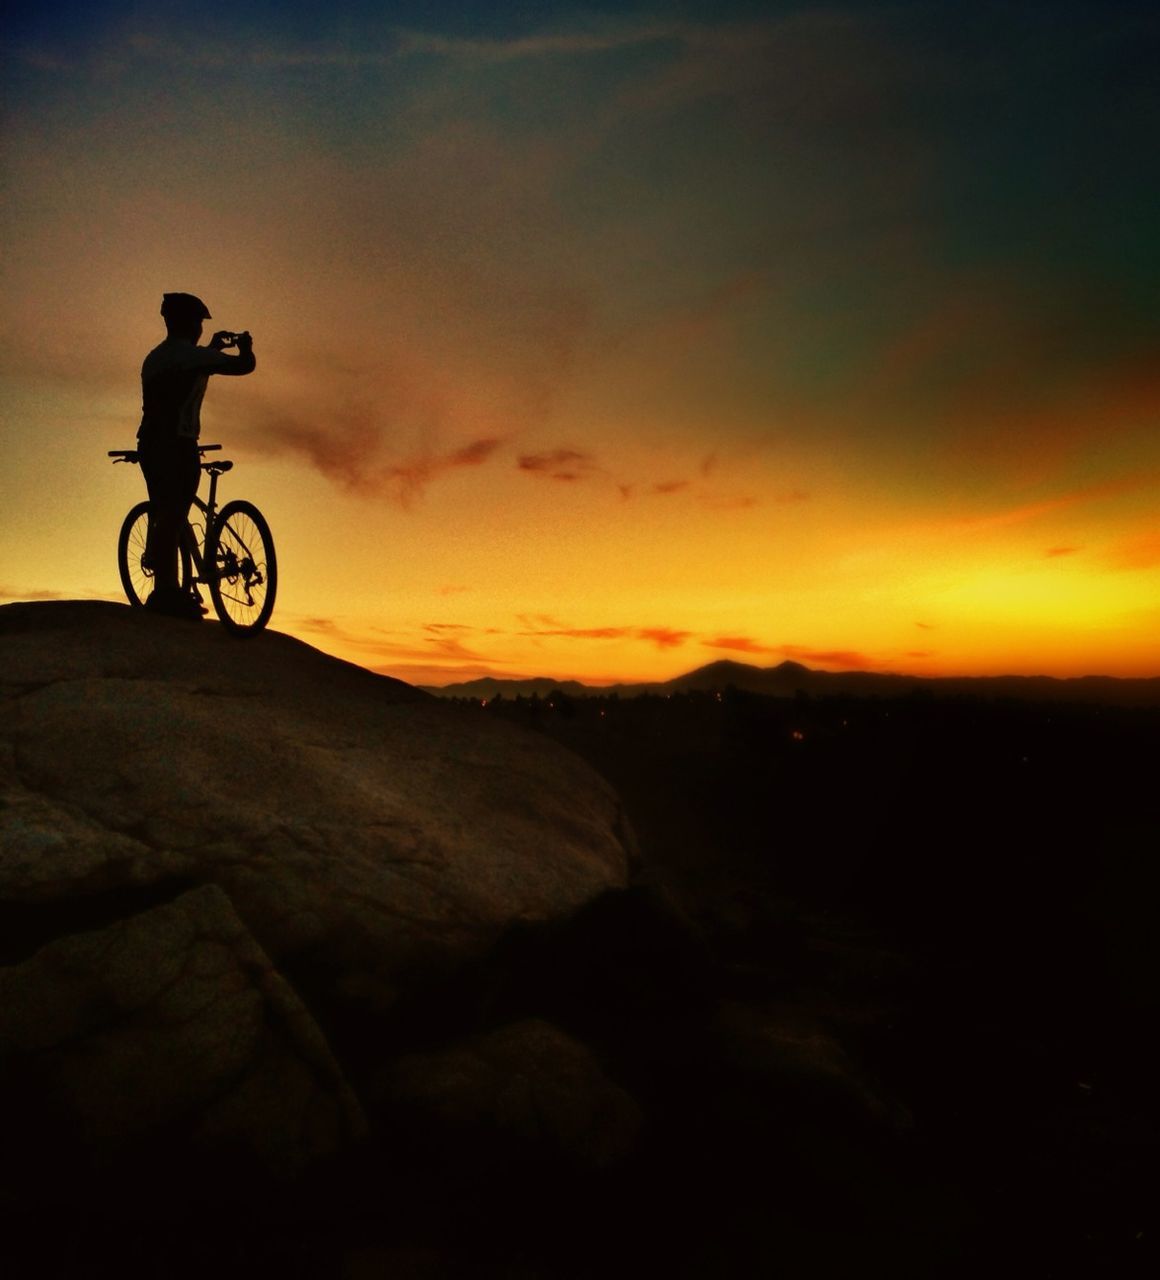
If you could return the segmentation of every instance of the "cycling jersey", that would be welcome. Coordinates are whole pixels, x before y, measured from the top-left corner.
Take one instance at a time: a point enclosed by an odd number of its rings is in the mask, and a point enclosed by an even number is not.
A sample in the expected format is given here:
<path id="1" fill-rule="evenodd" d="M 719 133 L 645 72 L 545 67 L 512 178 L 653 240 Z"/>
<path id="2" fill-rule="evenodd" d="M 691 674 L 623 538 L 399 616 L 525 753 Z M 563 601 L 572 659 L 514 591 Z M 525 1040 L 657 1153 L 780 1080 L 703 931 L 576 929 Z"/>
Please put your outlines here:
<path id="1" fill-rule="evenodd" d="M 209 347 L 198 346 L 188 338 L 167 338 L 146 356 L 141 372 L 143 403 L 142 421 L 138 431 L 138 440 L 180 437 L 196 440 L 200 433 L 200 409 L 209 375 L 218 372 L 234 372 L 237 358 Z"/>

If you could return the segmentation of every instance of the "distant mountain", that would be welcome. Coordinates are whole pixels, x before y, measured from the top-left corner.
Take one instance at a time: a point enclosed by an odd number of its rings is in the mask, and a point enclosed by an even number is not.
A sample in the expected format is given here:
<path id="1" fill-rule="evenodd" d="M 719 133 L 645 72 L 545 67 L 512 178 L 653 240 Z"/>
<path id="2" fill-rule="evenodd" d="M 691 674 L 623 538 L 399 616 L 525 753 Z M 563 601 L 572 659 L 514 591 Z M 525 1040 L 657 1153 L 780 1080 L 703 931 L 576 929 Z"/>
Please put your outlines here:
<path id="1" fill-rule="evenodd" d="M 1074 701 L 1112 705 L 1160 706 L 1160 678 L 1124 679 L 1096 676 L 1063 679 L 1044 676 L 931 677 L 859 671 L 831 672 L 812 669 L 790 660 L 769 668 L 728 660 L 719 660 L 664 682 L 590 686 L 574 680 L 484 678 L 440 687 L 424 686 L 425 691 L 441 697 L 490 700 L 496 697 L 546 697 L 557 691 L 570 697 L 663 696 L 689 692 L 722 692 L 729 688 L 776 697 L 793 697 L 800 693 L 816 696 L 894 697 L 920 691 L 939 696 L 967 696 L 1042 701 Z"/>
<path id="2" fill-rule="evenodd" d="M 444 697 L 490 700 L 495 697 L 538 696 L 543 698 L 559 690 L 571 697 L 597 696 L 610 691 L 600 687 L 588 686 L 574 680 L 560 681 L 542 677 L 515 680 L 486 677 L 445 686 L 419 686 L 423 691 Z"/>

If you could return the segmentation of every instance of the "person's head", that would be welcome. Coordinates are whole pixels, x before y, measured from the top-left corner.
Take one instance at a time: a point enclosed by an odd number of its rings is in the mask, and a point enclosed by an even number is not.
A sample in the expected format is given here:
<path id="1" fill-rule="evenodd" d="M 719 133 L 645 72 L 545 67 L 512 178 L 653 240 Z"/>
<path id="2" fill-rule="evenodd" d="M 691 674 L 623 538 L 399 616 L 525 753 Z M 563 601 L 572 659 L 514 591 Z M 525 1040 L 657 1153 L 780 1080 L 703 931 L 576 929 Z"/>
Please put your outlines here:
<path id="1" fill-rule="evenodd" d="M 195 296 L 187 293 L 167 293 L 163 295 L 161 314 L 164 319 L 169 337 L 188 338 L 196 343 L 202 335 L 204 320 L 211 318 L 209 311 L 203 302 Z"/>

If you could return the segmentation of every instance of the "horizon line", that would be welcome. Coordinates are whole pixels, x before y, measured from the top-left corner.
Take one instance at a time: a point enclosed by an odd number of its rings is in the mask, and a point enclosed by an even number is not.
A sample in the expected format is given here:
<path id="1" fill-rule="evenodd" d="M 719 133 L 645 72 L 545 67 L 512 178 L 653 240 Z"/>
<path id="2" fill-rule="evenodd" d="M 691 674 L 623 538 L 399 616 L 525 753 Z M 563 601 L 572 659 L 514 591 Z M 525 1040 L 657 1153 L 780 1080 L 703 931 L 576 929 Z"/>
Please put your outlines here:
<path id="1" fill-rule="evenodd" d="M 1019 671 L 1008 668 L 987 672 L 963 672 L 921 673 L 910 670 L 901 671 L 865 666 L 811 666 L 792 656 L 766 665 L 734 657 L 719 657 L 686 668 L 671 676 L 646 678 L 618 676 L 587 677 L 547 673 L 515 674 L 487 669 L 453 669 L 420 662 L 383 663 L 369 664 L 345 655 L 330 654 L 356 666 L 424 689 L 440 689 L 487 680 L 510 683 L 538 681 L 559 684 L 576 684 L 596 690 L 624 687 L 665 685 L 715 666 L 731 666 L 757 672 L 771 672 L 789 666 L 816 676 L 879 678 L 928 682 L 1002 680 L 1040 680 L 1061 683 L 1102 680 L 1119 683 L 1160 681 L 1160 669 L 1150 674 L 1114 674 L 1096 670 L 1056 675 L 1045 671 Z M 0 589 L 0 607 L 22 604 L 108 603 L 132 607 L 107 593 L 92 591 L 78 597 L 51 590 L 19 594 Z M 272 630 L 327 653 L 318 644 L 317 634 L 307 637 L 289 629 L 282 632 L 274 626 Z"/>
<path id="2" fill-rule="evenodd" d="M 963 673 L 923 674 L 910 671 L 893 671 L 878 669 L 813 667 L 789 658 L 767 666 L 733 659 L 719 659 L 690 668 L 670 677 L 636 679 L 616 677 L 587 678 L 549 674 L 503 674 L 490 671 L 468 676 L 461 673 L 446 681 L 424 680 L 418 687 L 430 689 L 441 689 L 487 681 L 514 684 L 540 682 L 562 685 L 575 684 L 596 690 L 626 687 L 663 686 L 717 666 L 739 667 L 750 671 L 768 673 L 790 666 L 812 676 L 857 677 L 933 682 L 952 681 L 1047 681 L 1062 683 L 1100 680 L 1121 683 L 1160 681 L 1160 673 L 1149 675 L 1113 675 L 1097 671 L 1089 671 L 1072 675 L 1053 675 L 1046 672 L 1023 672 L 1004 670 L 992 673 Z M 377 674 L 389 675 L 403 667 L 383 665 L 371 669 Z"/>

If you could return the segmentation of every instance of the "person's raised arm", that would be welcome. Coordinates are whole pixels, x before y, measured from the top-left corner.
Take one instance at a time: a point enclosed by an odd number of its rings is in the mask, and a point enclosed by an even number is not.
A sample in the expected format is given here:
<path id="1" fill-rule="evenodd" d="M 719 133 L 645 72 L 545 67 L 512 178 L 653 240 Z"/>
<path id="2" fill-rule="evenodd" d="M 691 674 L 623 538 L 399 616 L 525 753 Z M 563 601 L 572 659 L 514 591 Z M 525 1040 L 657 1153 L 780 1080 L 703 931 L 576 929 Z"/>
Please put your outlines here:
<path id="1" fill-rule="evenodd" d="M 252 348 L 252 338 L 249 332 L 235 333 L 228 331 L 219 331 L 213 335 L 208 349 L 220 358 L 213 362 L 211 371 L 218 374 L 238 376 L 250 373 L 256 368 L 256 361 Z M 231 356 L 225 354 L 223 349 L 228 346 L 237 346 L 237 355 Z"/>

